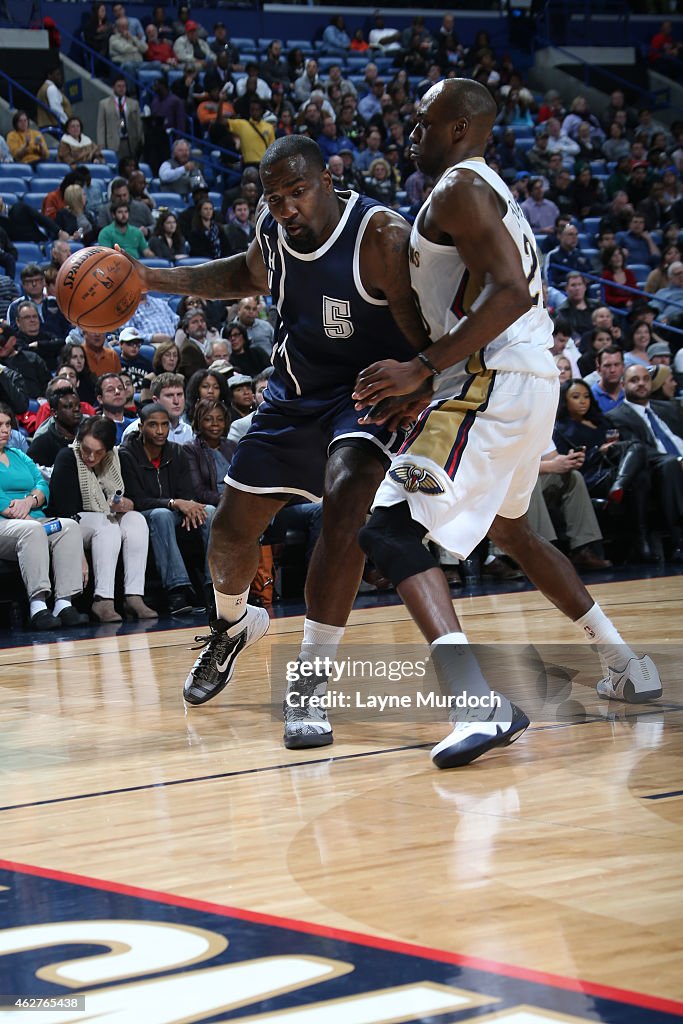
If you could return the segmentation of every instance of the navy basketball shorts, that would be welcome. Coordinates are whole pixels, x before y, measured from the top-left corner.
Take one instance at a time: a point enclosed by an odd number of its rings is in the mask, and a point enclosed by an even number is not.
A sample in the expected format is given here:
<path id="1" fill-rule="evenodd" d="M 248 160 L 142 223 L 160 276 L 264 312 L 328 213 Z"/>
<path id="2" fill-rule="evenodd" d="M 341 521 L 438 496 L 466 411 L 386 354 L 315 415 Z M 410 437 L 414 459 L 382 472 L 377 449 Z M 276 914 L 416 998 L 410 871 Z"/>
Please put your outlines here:
<path id="1" fill-rule="evenodd" d="M 320 500 L 323 494 L 325 469 L 329 453 L 340 444 L 365 445 L 387 466 L 404 437 L 375 424 L 359 425 L 358 420 L 361 413 L 355 410 L 349 388 L 325 394 L 284 400 L 266 396 L 254 417 L 251 427 L 238 445 L 225 481 L 230 487 L 256 494 L 289 494 L 301 496 L 313 501 Z"/>

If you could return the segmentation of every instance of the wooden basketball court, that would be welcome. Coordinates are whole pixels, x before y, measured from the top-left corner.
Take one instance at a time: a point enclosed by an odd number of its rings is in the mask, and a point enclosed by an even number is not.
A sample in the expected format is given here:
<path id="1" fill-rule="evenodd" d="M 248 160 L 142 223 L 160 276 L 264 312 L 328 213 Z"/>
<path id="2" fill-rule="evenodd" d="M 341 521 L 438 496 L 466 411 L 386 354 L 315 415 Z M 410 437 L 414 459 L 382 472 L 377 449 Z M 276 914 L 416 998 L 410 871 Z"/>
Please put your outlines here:
<path id="1" fill-rule="evenodd" d="M 331 711 L 336 743 L 316 751 L 285 751 L 270 704 L 269 655 L 273 645 L 299 641 L 302 618 L 276 618 L 266 639 L 244 654 L 229 690 L 205 707 L 185 710 L 180 693 L 197 628 L 118 634 L 102 627 L 95 638 L 0 650 L 2 742 L 0 758 L 0 1021 L 18 1019 L 9 997 L 48 999 L 27 1020 L 61 1022 L 97 1019 L 144 1024 L 197 1020 L 359 1024 L 386 1021 L 492 1021 L 533 1024 L 562 1020 L 665 1021 L 683 1015 L 683 806 L 682 577 L 600 584 L 592 592 L 635 648 L 657 651 L 666 689 L 661 702 L 638 708 L 602 703 L 584 681 L 562 695 L 566 713 L 535 723 L 516 746 L 486 756 L 468 768 L 441 773 L 430 764 L 429 749 L 448 729 L 435 722 L 349 721 Z M 471 641 L 526 644 L 576 641 L 574 630 L 535 591 L 456 600 Z M 344 645 L 417 642 L 417 631 L 401 605 L 354 611 Z"/>

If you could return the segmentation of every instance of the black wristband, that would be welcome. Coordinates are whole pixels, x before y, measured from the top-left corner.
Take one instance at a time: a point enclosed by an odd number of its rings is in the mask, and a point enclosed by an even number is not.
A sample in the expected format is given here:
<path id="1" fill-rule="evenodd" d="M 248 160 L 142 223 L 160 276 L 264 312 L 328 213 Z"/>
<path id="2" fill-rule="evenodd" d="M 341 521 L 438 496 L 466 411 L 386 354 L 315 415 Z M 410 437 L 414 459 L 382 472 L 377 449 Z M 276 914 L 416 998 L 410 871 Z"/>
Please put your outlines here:
<path id="1" fill-rule="evenodd" d="M 439 376 L 440 372 L 432 363 L 424 352 L 417 352 L 417 357 L 430 371 L 433 376 Z"/>

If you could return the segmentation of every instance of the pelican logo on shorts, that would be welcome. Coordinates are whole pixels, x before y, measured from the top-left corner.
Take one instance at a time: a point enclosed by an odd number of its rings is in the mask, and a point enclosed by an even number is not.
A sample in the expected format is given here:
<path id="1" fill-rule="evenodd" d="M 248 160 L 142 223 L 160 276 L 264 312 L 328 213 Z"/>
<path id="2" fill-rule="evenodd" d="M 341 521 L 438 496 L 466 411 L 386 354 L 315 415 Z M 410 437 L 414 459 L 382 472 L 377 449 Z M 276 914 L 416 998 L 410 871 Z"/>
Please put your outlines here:
<path id="1" fill-rule="evenodd" d="M 414 465 L 402 465 L 389 471 L 390 477 L 402 485 L 408 493 L 420 492 L 431 495 L 444 493 L 444 489 L 436 478 L 426 470 Z"/>

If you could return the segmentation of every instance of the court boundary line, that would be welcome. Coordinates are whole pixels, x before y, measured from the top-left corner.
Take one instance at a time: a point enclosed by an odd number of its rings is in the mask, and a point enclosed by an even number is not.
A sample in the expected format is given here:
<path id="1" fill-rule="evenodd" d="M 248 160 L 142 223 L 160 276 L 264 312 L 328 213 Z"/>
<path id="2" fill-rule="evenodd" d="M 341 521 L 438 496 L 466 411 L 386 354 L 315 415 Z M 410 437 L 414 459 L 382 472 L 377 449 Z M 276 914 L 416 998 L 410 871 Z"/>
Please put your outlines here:
<path id="1" fill-rule="evenodd" d="M 339 755 L 329 757 L 269 765 L 235 771 L 195 777 L 190 777 L 110 790 L 76 794 L 19 804 L 0 806 L 0 813 L 62 804 L 84 800 L 115 796 L 183 785 L 209 782 L 320 764 L 331 764 L 380 755 L 427 749 L 433 747 L 433 742 L 427 742 Z M 603 716 L 592 714 L 581 720 L 550 723 L 531 723 L 530 733 L 553 731 L 595 724 L 610 724 Z M 630 717 L 644 717 L 658 713 L 662 714 L 680 712 L 683 708 L 679 705 L 670 706 L 665 708 L 654 705 L 649 711 L 643 711 Z M 667 796 L 683 795 L 683 791 L 656 796 L 644 796 L 643 799 L 662 799 Z"/>
<path id="2" fill-rule="evenodd" d="M 296 919 L 185 897 L 175 894 L 48 868 L 0 859 L 0 868 L 8 870 L 165 904 L 274 927 L 282 928 L 357 945 L 460 966 L 584 994 L 598 998 L 671 1014 L 683 1014 L 683 1001 L 637 992 L 507 963 L 429 947 Z"/>

